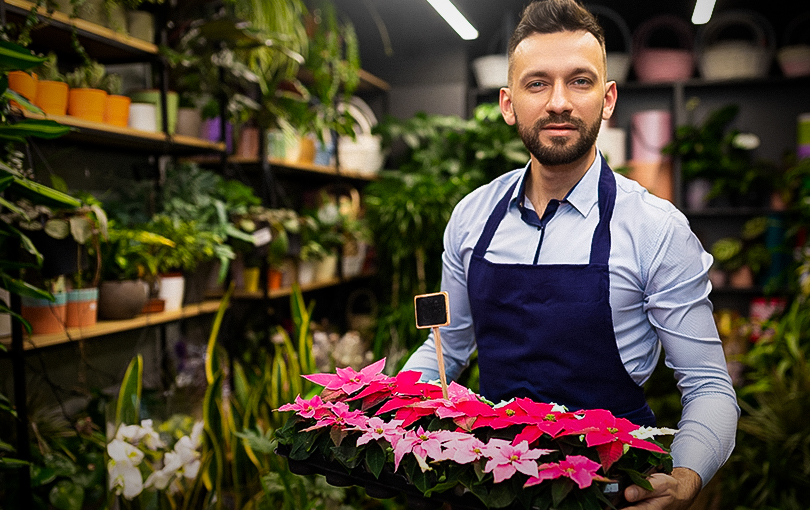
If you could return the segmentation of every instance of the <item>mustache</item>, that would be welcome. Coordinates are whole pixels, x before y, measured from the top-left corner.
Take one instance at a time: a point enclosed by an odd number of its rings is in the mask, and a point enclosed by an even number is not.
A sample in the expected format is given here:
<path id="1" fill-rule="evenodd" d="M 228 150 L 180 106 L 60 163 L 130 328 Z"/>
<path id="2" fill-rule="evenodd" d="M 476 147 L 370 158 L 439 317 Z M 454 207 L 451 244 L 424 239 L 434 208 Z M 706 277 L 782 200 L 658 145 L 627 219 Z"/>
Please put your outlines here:
<path id="1" fill-rule="evenodd" d="M 543 128 L 551 124 L 571 124 L 580 129 L 584 129 L 586 126 L 584 121 L 577 117 L 572 117 L 570 112 L 559 114 L 550 113 L 547 117 L 539 119 L 535 123 L 534 128 L 538 130 Z"/>

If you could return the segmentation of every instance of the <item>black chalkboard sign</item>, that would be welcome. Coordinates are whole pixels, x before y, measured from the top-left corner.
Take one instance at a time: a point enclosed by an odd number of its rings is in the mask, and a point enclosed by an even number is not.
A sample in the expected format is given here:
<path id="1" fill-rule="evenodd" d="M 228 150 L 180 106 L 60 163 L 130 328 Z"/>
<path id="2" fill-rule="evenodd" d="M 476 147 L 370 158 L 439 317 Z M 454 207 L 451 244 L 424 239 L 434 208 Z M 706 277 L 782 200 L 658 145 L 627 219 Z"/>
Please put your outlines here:
<path id="1" fill-rule="evenodd" d="M 441 292 L 414 296 L 415 305 L 416 325 L 417 329 L 423 329 L 449 325 L 450 321 L 449 313 L 448 296 L 447 292 Z"/>

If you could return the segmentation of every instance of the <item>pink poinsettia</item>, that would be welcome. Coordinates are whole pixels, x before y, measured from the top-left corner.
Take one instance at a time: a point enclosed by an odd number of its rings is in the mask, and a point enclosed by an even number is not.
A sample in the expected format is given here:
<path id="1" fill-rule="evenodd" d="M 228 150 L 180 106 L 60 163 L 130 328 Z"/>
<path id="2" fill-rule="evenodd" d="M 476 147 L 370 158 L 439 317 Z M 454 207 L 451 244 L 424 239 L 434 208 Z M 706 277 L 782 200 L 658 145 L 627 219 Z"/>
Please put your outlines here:
<path id="1" fill-rule="evenodd" d="M 310 399 L 306 400 L 299 395 L 295 399 L 295 403 L 289 403 L 279 407 L 278 411 L 293 411 L 301 417 L 304 418 L 314 418 L 318 415 L 322 415 L 329 411 L 325 407 L 325 405 L 320 396 L 315 396 Z"/>
<path id="2" fill-rule="evenodd" d="M 423 472 L 430 469 L 426 461 L 428 457 L 432 459 L 443 459 L 442 444 L 454 438 L 455 432 L 444 430 L 429 432 L 420 427 L 416 431 L 408 430 L 404 435 L 393 443 L 395 470 L 396 471 L 403 457 L 409 453 L 413 454 Z"/>
<path id="3" fill-rule="evenodd" d="M 335 374 L 324 373 L 307 375 L 303 375 L 304 378 L 322 386 L 327 390 L 340 390 L 344 392 L 349 396 L 376 380 L 387 377 L 381 373 L 385 365 L 385 359 L 382 359 L 356 372 L 352 367 L 337 368 Z"/>
<path id="4" fill-rule="evenodd" d="M 400 392 L 417 384 L 422 374 L 416 371 L 405 371 L 399 373 L 394 377 L 387 377 L 383 376 L 372 381 L 369 385 L 356 395 L 348 400 L 355 400 L 362 399 L 362 407 L 364 410 L 384 401 L 390 397 L 396 392 Z"/>
<path id="5" fill-rule="evenodd" d="M 318 418 L 316 424 L 302 430 L 306 432 L 329 426 L 335 426 L 341 428 L 362 426 L 369 419 L 359 410 L 351 410 L 347 404 L 343 402 L 330 402 L 325 404 L 324 408 L 329 411 Z"/>
<path id="6" fill-rule="evenodd" d="M 443 447 L 442 458 L 437 460 L 450 460 L 459 464 L 468 464 L 477 461 L 483 457 L 486 444 L 471 434 L 461 433 L 457 433 L 456 437 L 443 443 Z"/>
<path id="7" fill-rule="evenodd" d="M 500 439 L 491 439 L 484 449 L 484 455 L 489 458 L 483 472 L 493 472 L 495 484 L 510 478 L 518 471 L 530 476 L 538 476 L 538 465 L 536 461 L 540 456 L 554 452 L 552 450 L 538 449 L 530 449 L 528 443 L 524 441 L 517 445 L 513 445 L 508 441 Z"/>
<path id="8" fill-rule="evenodd" d="M 605 477 L 595 474 L 602 465 L 583 456 L 574 455 L 576 456 L 570 456 L 558 463 L 549 463 L 538 465 L 538 476 L 533 476 L 526 482 L 525 487 L 536 485 L 545 480 L 551 480 L 563 477 L 567 477 L 574 481 L 582 489 L 589 487 L 594 480 L 606 481 Z"/>
<path id="9" fill-rule="evenodd" d="M 350 430 L 358 430 L 364 433 L 355 441 L 358 447 L 369 442 L 383 439 L 392 444 L 403 435 L 405 431 L 401 426 L 402 422 L 398 420 L 394 420 L 387 422 L 378 417 L 371 417 L 363 424 L 361 424 Z"/>

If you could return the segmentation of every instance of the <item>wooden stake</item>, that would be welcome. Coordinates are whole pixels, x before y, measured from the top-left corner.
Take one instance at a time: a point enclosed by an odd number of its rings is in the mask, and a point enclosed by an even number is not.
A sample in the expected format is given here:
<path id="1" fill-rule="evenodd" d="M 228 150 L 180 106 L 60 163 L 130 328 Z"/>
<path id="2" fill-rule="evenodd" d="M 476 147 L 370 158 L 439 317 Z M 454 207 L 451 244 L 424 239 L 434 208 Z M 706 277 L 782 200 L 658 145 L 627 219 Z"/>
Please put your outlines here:
<path id="1" fill-rule="evenodd" d="M 448 399 L 448 388 L 446 378 L 445 368 L 439 327 L 433 327 L 434 339 L 438 364 L 438 368 L 443 395 L 444 399 Z"/>

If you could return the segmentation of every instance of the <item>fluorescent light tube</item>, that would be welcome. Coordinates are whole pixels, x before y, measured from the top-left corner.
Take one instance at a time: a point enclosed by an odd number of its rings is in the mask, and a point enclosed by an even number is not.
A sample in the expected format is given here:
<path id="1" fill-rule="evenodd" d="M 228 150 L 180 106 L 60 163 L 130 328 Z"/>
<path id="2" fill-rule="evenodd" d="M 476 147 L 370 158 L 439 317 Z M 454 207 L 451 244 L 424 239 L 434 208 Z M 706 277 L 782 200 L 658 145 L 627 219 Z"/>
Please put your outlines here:
<path id="1" fill-rule="evenodd" d="M 448 0 L 427 0 L 431 5 L 458 34 L 463 40 L 472 40 L 478 38 L 478 32 L 452 3 Z"/>
<path id="2" fill-rule="evenodd" d="M 716 0 L 696 0 L 695 6 L 691 20 L 694 25 L 699 25 L 708 23 L 712 15 Z"/>

